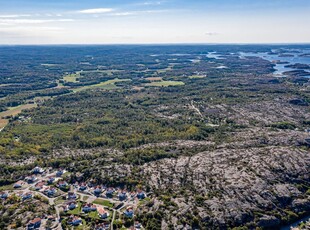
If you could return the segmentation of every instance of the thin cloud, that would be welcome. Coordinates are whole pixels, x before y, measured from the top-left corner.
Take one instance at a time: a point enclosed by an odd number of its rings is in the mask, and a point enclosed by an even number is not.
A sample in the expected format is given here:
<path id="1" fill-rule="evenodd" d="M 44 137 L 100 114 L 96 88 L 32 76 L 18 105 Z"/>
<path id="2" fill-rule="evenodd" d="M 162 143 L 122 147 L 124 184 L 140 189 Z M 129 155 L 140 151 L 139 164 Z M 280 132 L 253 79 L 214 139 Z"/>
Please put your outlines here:
<path id="1" fill-rule="evenodd" d="M 16 14 L 12 15 L 0 15 L 0 18 L 16 18 L 25 17 L 29 17 L 32 15 L 25 14 L 17 15 L 19 14 Z"/>
<path id="2" fill-rule="evenodd" d="M 8 25 L 25 24 L 39 24 L 55 22 L 72 22 L 75 20 L 71 19 L 51 19 L 47 20 L 41 19 L 9 19 L 5 18 L 7 19 L 0 19 L 0 25 Z"/>
<path id="3" fill-rule="evenodd" d="M 100 14 L 109 13 L 114 11 L 114 9 L 110 8 L 96 8 L 92 9 L 87 9 L 78 11 L 78 13 L 87 14 Z"/>
<path id="4" fill-rule="evenodd" d="M 144 10 L 140 11 L 133 11 L 121 12 L 117 12 L 109 14 L 109 15 L 114 16 L 128 16 L 137 15 L 146 14 L 150 14 L 163 13 L 171 11 L 169 10 Z"/>
<path id="5" fill-rule="evenodd" d="M 135 15 L 138 13 L 134 12 L 119 12 L 115 13 L 109 15 L 116 16 L 126 16 Z"/>
<path id="6" fill-rule="evenodd" d="M 162 1 L 147 1 L 149 2 L 144 2 L 141 4 L 139 5 L 147 5 L 145 6 L 150 5 L 160 5 L 164 2 Z"/>
<path id="7" fill-rule="evenodd" d="M 60 27 L 56 27 L 42 26 L 34 26 L 26 27 L 16 26 L 18 27 L 2 28 L 0 26 L 0 33 L 22 32 L 28 32 L 38 31 L 53 32 L 64 31 L 64 28 Z"/>

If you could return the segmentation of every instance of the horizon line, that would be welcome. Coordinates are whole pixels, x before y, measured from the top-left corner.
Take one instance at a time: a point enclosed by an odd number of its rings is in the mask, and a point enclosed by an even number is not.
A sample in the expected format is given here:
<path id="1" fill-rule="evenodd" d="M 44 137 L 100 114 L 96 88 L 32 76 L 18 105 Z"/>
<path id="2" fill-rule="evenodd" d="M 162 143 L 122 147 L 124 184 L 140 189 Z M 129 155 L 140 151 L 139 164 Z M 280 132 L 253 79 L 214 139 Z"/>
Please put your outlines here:
<path id="1" fill-rule="evenodd" d="M 268 42 L 257 43 L 253 42 L 245 43 L 189 43 L 191 42 L 185 43 L 179 43 L 175 42 L 177 43 L 85 43 L 87 44 L 79 43 L 55 43 L 47 44 L 49 43 L 28 44 L 24 44 L 20 43 L 14 44 L 0 44 L 0 46 L 132 46 L 136 45 L 141 46 L 145 46 L 156 45 L 160 46 L 173 45 L 310 45 L 310 42 L 272 42 L 268 43 Z"/>

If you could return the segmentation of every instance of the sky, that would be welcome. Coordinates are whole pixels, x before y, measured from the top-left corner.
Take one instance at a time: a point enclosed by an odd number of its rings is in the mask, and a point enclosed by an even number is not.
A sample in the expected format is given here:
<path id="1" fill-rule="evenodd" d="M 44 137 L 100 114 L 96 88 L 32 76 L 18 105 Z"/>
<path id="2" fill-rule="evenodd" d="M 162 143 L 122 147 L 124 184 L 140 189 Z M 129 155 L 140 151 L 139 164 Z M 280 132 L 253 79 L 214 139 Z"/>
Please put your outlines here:
<path id="1" fill-rule="evenodd" d="M 124 44 L 201 43 L 310 43 L 310 0 L 0 0 L 0 44 Z"/>

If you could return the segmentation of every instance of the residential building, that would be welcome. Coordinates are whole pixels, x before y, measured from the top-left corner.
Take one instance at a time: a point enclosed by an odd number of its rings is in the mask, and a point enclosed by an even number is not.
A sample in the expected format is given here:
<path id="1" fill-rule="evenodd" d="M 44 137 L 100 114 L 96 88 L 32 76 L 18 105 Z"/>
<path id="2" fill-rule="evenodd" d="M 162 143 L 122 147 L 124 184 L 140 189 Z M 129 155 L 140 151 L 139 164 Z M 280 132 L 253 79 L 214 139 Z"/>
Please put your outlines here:
<path id="1" fill-rule="evenodd" d="M 27 229 L 30 230 L 35 229 L 39 229 L 41 224 L 41 218 L 36 218 L 32 220 L 27 224 Z"/>
<path id="2" fill-rule="evenodd" d="M 72 225 L 73 226 L 77 226 L 81 224 L 82 224 L 82 219 L 76 216 L 72 215 L 68 218 L 68 224 Z"/>
<path id="3" fill-rule="evenodd" d="M 104 208 L 100 206 L 100 207 L 97 208 L 98 214 L 101 219 L 105 219 L 108 218 L 109 214 L 109 212 L 107 212 Z"/>
<path id="4" fill-rule="evenodd" d="M 134 214 L 133 209 L 132 207 L 128 207 L 124 213 L 124 215 L 128 218 L 133 218 Z"/>
<path id="5" fill-rule="evenodd" d="M 82 208 L 82 211 L 86 213 L 93 211 L 96 211 L 97 209 L 96 205 L 88 203 L 89 204 L 85 204 Z"/>
<path id="6" fill-rule="evenodd" d="M 35 167 L 32 171 L 33 174 L 40 174 L 44 173 L 44 169 L 40 167 L 36 166 L 38 167 Z"/>
<path id="7" fill-rule="evenodd" d="M 24 183 L 23 181 L 19 181 L 15 183 L 13 187 L 13 188 L 17 189 L 15 188 L 21 188 Z"/>

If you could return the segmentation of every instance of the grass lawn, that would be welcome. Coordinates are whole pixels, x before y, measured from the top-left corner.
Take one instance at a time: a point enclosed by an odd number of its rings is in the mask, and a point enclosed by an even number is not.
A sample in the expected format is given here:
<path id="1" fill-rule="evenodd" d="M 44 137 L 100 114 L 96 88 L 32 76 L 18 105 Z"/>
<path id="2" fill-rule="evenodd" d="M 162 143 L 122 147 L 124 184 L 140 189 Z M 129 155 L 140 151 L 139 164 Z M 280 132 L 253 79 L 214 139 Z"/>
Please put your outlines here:
<path id="1" fill-rule="evenodd" d="M 65 201 L 64 197 L 59 197 L 57 198 L 56 198 L 54 202 L 55 202 L 56 205 L 64 203 L 66 200 Z"/>
<path id="2" fill-rule="evenodd" d="M 0 191 L 9 190 L 14 190 L 13 185 L 13 184 L 10 185 L 0 186 Z"/>
<path id="3" fill-rule="evenodd" d="M 165 73 L 165 72 L 173 70 L 174 65 L 173 64 L 169 64 L 169 67 L 165 68 L 166 69 L 161 69 L 157 70 L 157 73 Z"/>
<path id="4" fill-rule="evenodd" d="M 100 218 L 97 211 L 93 211 L 93 212 L 88 213 L 88 216 L 93 219 L 100 219 Z"/>
<path id="5" fill-rule="evenodd" d="M 147 79 L 145 80 L 154 81 L 162 81 L 162 77 L 149 77 L 144 79 Z"/>
<path id="6" fill-rule="evenodd" d="M 90 196 L 83 196 L 83 201 L 86 201 L 89 197 Z"/>
<path id="7" fill-rule="evenodd" d="M 74 92 L 79 92 L 83 90 L 95 88 L 101 88 L 109 90 L 113 89 L 117 89 L 118 88 L 115 84 L 115 83 L 120 82 L 125 82 L 132 81 L 129 79 L 120 79 L 116 78 L 111 80 L 110 80 L 93 85 L 85 86 L 73 89 Z"/>
<path id="8" fill-rule="evenodd" d="M 78 73 L 76 74 L 70 74 L 63 77 L 64 81 L 66 82 L 70 82 L 74 83 L 78 82 L 77 79 L 78 78 L 80 78 L 80 74 Z"/>
<path id="9" fill-rule="evenodd" d="M 154 82 L 146 84 L 146 86 L 159 87 L 177 86 L 181 86 L 186 85 L 181 81 L 161 81 L 159 82 Z"/>
<path id="10" fill-rule="evenodd" d="M 190 79 L 198 79 L 205 78 L 205 76 L 199 75 L 192 75 L 194 76 L 189 76 Z"/>
<path id="11" fill-rule="evenodd" d="M 114 204 L 109 201 L 105 200 L 104 200 L 97 198 L 97 199 L 93 201 L 93 203 L 101 205 L 112 208 L 114 205 Z"/>
<path id="12" fill-rule="evenodd" d="M 65 178 L 70 176 L 70 172 L 66 172 L 62 175 L 60 176 L 63 178 Z"/>

